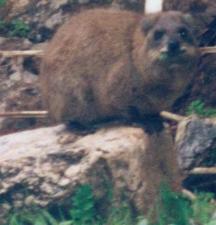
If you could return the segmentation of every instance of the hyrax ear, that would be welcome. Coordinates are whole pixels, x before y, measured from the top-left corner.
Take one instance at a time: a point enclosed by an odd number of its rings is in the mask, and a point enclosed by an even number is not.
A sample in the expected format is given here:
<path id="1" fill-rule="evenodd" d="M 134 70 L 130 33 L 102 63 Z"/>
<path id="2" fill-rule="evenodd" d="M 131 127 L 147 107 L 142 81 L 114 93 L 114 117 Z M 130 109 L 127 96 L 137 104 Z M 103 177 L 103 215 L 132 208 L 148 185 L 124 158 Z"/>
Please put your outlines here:
<path id="1" fill-rule="evenodd" d="M 152 14 L 148 15 L 147 15 L 142 19 L 141 24 L 141 28 L 142 30 L 145 34 L 148 33 L 149 30 L 151 30 L 151 28 L 155 25 L 157 21 L 159 16 L 155 14 L 154 15 Z"/>

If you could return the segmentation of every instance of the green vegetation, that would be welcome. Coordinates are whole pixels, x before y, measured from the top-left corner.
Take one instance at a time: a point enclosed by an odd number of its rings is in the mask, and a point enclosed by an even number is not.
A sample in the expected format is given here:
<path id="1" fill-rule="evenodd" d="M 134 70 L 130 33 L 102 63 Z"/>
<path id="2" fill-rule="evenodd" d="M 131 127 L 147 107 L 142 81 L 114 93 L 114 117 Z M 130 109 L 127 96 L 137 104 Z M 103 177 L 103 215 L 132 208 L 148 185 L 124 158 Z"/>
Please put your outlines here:
<path id="1" fill-rule="evenodd" d="M 88 185 L 82 185 L 84 186 L 80 186 L 80 187 L 75 194 L 75 195 L 72 200 L 72 207 L 69 211 L 70 216 L 71 220 L 70 222 L 78 225 L 82 225 L 93 224 L 95 223 L 97 219 L 96 216 L 95 201 L 91 187 Z"/>
<path id="2" fill-rule="evenodd" d="M 210 204 L 211 201 L 213 196 L 212 194 L 200 194 L 197 199 L 192 205 L 193 219 L 196 225 L 197 224 L 203 224 L 208 225 L 213 224 L 211 225 L 216 225 L 216 220 L 215 216 L 214 219 L 212 216 L 215 212 L 216 208 L 214 204 Z"/>
<path id="3" fill-rule="evenodd" d="M 170 224 L 177 225 L 216 225 L 216 218 L 214 218 L 214 214 L 216 210 L 215 204 L 211 203 L 212 198 L 213 200 L 213 195 L 208 193 L 203 193 L 197 194 L 197 199 L 192 202 L 186 199 L 181 195 L 177 193 L 172 192 L 166 185 L 162 185 L 160 192 L 160 197 L 157 206 L 157 218 L 156 225 L 166 225 Z"/>
<path id="4" fill-rule="evenodd" d="M 0 7 L 2 7 L 6 4 L 7 0 L 0 0 Z"/>
<path id="5" fill-rule="evenodd" d="M 157 224 L 160 225 L 174 224 L 183 225 L 187 225 L 189 224 L 189 220 L 191 216 L 191 211 L 190 207 L 189 202 L 185 199 L 179 194 L 172 192 L 168 186 L 164 184 L 161 186 L 158 203 L 157 204 L 157 210 L 156 208 L 157 214 Z"/>
<path id="6" fill-rule="evenodd" d="M 13 37 L 26 37 L 30 31 L 30 29 L 29 25 L 24 22 L 24 21 L 17 19 L 12 21 L 11 21 L 9 25 L 9 35 Z"/>
<path id="7" fill-rule="evenodd" d="M 112 207 L 109 213 L 109 215 L 104 224 L 103 222 L 102 224 L 111 225 L 131 225 L 138 224 L 135 221 L 135 220 L 132 215 L 132 213 L 130 209 L 126 203 L 125 203 L 120 207 Z"/>
<path id="8" fill-rule="evenodd" d="M 81 185 L 77 190 L 75 194 L 68 205 L 59 205 L 55 207 L 55 210 L 51 209 L 49 212 L 49 210 L 34 208 L 30 211 L 29 210 L 25 210 L 21 212 L 12 213 L 9 217 L 9 224 L 12 225 L 83 225 L 98 224 L 96 214 L 95 207 L 96 201 L 93 195 L 92 188 L 88 185 Z"/>
<path id="9" fill-rule="evenodd" d="M 187 115 L 195 114 L 202 117 L 212 117 L 216 116 L 216 109 L 214 108 L 206 107 L 204 103 L 200 100 L 196 100 L 194 101 L 188 106 L 187 111 Z"/>
<path id="10" fill-rule="evenodd" d="M 11 21 L 6 21 L 2 19 L 0 19 L 0 34 L 3 35 L 11 37 L 27 37 L 30 31 L 30 29 L 29 25 L 22 20 L 18 19 L 15 19 Z M 7 2 L 7 0 L 0 0 L 0 7 L 4 7 Z"/>
<path id="11" fill-rule="evenodd" d="M 82 185 L 77 190 L 73 197 L 67 205 L 59 205 L 51 209 L 44 209 L 32 208 L 31 211 L 27 210 L 23 210 L 22 212 L 14 212 L 10 214 L 7 225 L 149 225 L 148 221 L 142 217 L 135 217 L 126 203 L 124 203 L 118 207 L 111 205 L 107 215 L 99 215 L 98 210 L 98 202 L 93 193 L 91 186 L 87 185 Z M 156 220 L 153 225 L 216 225 L 216 220 L 213 216 L 216 210 L 215 205 L 211 203 L 212 195 L 208 194 L 199 194 L 196 200 L 191 202 L 180 195 L 173 192 L 165 185 L 161 185 L 160 195 L 156 209 Z"/>
<path id="12" fill-rule="evenodd" d="M 30 31 L 30 26 L 22 20 L 17 19 L 9 22 L 3 21 L 5 20 L 0 20 L 0 34 L 5 35 L 3 36 L 16 37 L 20 37 L 22 38 L 27 37 Z"/>
<path id="13" fill-rule="evenodd" d="M 72 198 L 67 205 L 59 205 L 51 209 L 41 209 L 33 207 L 31 210 L 23 210 L 20 212 L 13 212 L 9 215 L 8 224 L 11 225 L 106 225 L 135 225 L 136 223 L 132 215 L 132 213 L 127 204 L 123 204 L 119 207 L 111 206 L 108 215 L 99 215 L 97 212 L 98 205 L 98 201 L 93 194 L 93 191 L 90 185 L 81 185 L 77 190 Z M 142 223 L 138 225 L 143 225 Z"/>

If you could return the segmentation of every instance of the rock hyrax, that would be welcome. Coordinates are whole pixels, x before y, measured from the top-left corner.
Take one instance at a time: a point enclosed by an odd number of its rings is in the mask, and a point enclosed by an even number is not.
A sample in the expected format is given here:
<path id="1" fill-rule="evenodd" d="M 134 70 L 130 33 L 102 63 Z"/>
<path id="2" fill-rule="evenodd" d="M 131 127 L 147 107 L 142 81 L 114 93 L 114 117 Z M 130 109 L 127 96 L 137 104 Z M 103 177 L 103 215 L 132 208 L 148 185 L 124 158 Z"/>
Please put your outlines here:
<path id="1" fill-rule="evenodd" d="M 144 16 L 132 12 L 106 9 L 95 9 L 82 12 L 74 16 L 64 25 L 60 28 L 47 48 L 42 65 L 41 78 L 42 90 L 51 118 L 56 122 L 71 121 L 85 126 L 108 119 L 124 119 L 130 121 L 134 119 L 142 120 L 147 115 L 156 114 L 163 110 L 169 110 L 176 99 L 181 95 L 193 76 L 199 54 L 195 41 L 191 32 L 189 16 L 173 11 Z"/>

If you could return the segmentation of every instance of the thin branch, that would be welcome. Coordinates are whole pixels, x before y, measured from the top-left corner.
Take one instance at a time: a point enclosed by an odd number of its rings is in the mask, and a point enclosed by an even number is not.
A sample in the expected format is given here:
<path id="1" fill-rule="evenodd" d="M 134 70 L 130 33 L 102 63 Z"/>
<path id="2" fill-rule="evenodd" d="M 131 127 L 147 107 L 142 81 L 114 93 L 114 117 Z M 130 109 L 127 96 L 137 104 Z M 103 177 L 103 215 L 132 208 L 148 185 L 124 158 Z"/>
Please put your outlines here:
<path id="1" fill-rule="evenodd" d="M 190 191 L 186 189 L 182 189 L 182 191 L 181 191 L 183 195 L 184 196 L 190 200 L 193 201 L 197 199 L 197 196 Z"/>
<path id="2" fill-rule="evenodd" d="M 197 167 L 199 168 L 195 168 L 188 173 L 191 174 L 198 175 L 207 174 L 212 174 L 216 175 L 216 167 Z"/>
<path id="3" fill-rule="evenodd" d="M 8 112 L 0 113 L 0 117 L 16 118 L 44 118 L 48 117 L 48 111 L 20 111 L 16 112 Z"/>
<path id="4" fill-rule="evenodd" d="M 44 52 L 43 50 L 7 50 L 9 51 L 5 50 L 3 51 L 4 50 L 0 51 L 0 56 L 8 57 L 25 56 L 43 56 Z M 201 47 L 200 49 L 202 54 L 215 54 L 216 52 L 216 46 L 211 46 L 213 47 Z"/>
<path id="5" fill-rule="evenodd" d="M 162 111 L 161 113 L 160 111 L 160 116 L 166 119 L 171 120 L 176 122 L 180 122 L 187 117 L 183 116 L 171 113 L 166 111 Z"/>
<path id="6" fill-rule="evenodd" d="M 43 118 L 48 117 L 48 111 L 17 111 L 13 112 L 6 112 L 0 113 L 0 117 L 18 118 L 22 118 L 35 117 Z M 171 113 L 166 111 L 162 111 L 160 114 L 163 118 L 178 122 L 179 122 L 186 118 L 186 117 Z"/>
<path id="7" fill-rule="evenodd" d="M 0 56 L 7 57 L 25 56 L 42 56 L 43 54 L 43 50 L 31 50 L 19 51 L 13 50 L 15 51 L 0 51 Z"/>
<path id="8" fill-rule="evenodd" d="M 213 47 L 201 47 L 200 49 L 202 54 L 215 54 L 216 52 L 216 46 L 211 46 Z"/>

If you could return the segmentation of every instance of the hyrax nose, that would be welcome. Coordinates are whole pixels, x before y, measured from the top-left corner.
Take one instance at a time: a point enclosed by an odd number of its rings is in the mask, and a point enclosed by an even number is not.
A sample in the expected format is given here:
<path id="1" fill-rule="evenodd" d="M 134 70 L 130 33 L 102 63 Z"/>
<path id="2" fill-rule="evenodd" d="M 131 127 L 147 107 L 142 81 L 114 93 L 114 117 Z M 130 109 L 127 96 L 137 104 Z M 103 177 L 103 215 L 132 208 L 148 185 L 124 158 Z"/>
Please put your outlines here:
<path id="1" fill-rule="evenodd" d="M 168 52 L 172 54 L 174 54 L 180 52 L 180 46 L 181 48 L 180 43 L 180 42 L 176 40 L 171 40 L 170 42 L 169 40 L 168 47 Z"/>

